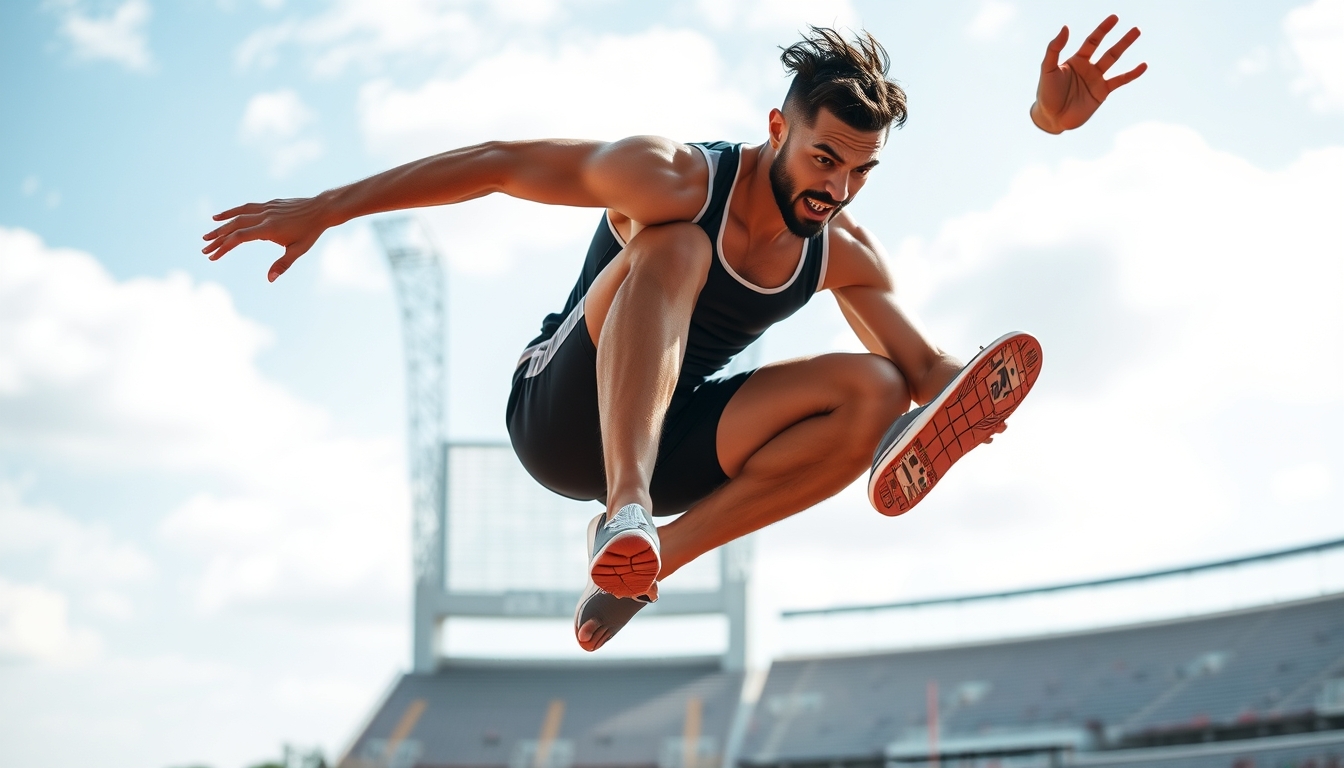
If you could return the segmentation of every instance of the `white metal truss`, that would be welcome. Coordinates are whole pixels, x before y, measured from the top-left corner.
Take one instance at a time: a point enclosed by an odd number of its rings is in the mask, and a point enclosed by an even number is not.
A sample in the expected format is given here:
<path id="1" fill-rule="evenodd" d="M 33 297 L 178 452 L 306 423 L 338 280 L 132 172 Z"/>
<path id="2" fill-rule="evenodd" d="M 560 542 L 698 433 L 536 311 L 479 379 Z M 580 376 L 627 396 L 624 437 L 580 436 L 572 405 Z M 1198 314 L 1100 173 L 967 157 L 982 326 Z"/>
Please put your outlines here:
<path id="1" fill-rule="evenodd" d="M 443 457 L 446 380 L 445 367 L 445 278 L 440 258 L 420 223 L 411 216 L 374 220 L 374 230 L 389 261 L 399 302 L 403 333 L 408 424 L 408 459 L 411 483 L 413 564 L 416 587 L 440 587 L 444 571 L 444 542 L 440 525 L 444 488 L 444 464 Z"/>

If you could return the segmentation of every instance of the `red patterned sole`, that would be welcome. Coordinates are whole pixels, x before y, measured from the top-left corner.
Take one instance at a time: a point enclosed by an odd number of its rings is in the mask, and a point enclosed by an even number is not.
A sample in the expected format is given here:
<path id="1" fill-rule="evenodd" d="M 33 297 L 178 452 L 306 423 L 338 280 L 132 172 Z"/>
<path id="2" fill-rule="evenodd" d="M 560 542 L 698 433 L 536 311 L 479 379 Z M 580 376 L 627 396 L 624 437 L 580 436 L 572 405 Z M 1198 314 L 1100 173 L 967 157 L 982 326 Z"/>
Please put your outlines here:
<path id="1" fill-rule="evenodd" d="M 649 591 L 657 578 L 661 567 L 659 554 L 643 536 L 626 535 L 612 540 L 590 566 L 590 575 L 594 583 L 601 589 L 617 597 L 633 597 L 644 594 Z"/>
<path id="2" fill-rule="evenodd" d="M 994 428 L 1011 414 L 1026 396 L 1038 377 L 1042 360 L 1041 348 L 1036 338 L 1024 333 L 1011 333 L 1002 337 L 978 354 L 959 375 L 926 409 L 902 439 L 887 450 L 869 481 L 869 500 L 879 512 L 891 516 L 903 514 L 913 508 L 959 459 L 994 433 Z"/>

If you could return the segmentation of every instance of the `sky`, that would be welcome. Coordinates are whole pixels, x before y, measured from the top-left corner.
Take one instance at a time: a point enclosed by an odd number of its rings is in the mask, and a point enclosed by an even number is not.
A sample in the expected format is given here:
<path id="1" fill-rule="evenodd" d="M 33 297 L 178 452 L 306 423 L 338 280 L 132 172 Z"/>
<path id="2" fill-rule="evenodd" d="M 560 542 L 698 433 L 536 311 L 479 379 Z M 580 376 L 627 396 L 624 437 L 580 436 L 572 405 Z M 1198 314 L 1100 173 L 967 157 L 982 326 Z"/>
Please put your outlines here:
<path id="1" fill-rule="evenodd" d="M 870 29 L 892 54 L 892 73 L 910 93 L 911 118 L 884 150 L 882 166 L 849 210 L 887 246 L 901 299 L 945 349 L 964 358 L 1011 328 L 1034 332 L 1045 349 L 1042 379 L 1001 438 L 967 457 L 914 513 L 893 521 L 870 510 L 859 486 L 756 537 L 757 595 L 772 610 L 1012 588 L 1176 566 L 1343 536 L 1344 321 L 1344 1 L 1320 0 L 1227 5 L 1211 2 L 910 2 L 726 0 L 656 4 L 594 0 L 328 0 L 21 0 L 0 5 L 0 625 L 0 762 L 7 766 L 239 766 L 277 755 L 282 741 L 336 753 L 409 657 L 409 532 L 400 341 L 395 300 L 367 221 L 333 229 L 275 285 L 264 279 L 276 247 L 245 245 L 215 264 L 199 255 L 210 214 L 243 202 L 313 194 L 427 154 L 488 139 L 555 136 L 612 139 L 637 133 L 758 143 L 787 85 L 777 55 L 807 23 Z M 599 214 L 492 198 L 421 214 L 448 263 L 449 436 L 501 440 L 508 381 L 517 354 L 568 292 Z M 1114 94 L 1083 129 L 1056 137 L 1035 130 L 1027 116 L 1045 43 L 1066 23 L 1076 44 L 1111 11 L 1144 32 L 1117 67 L 1149 62 L 1149 73 Z M 830 298 L 822 295 L 762 340 L 764 360 L 860 348 Z"/>

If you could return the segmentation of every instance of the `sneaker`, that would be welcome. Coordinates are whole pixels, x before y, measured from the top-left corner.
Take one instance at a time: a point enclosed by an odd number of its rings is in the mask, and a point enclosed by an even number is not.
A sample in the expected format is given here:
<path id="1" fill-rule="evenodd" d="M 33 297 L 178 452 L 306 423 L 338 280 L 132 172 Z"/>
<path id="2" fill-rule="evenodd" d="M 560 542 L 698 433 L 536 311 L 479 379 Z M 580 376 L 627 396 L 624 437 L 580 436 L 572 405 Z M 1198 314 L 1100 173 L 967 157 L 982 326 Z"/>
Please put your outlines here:
<path id="1" fill-rule="evenodd" d="M 658 590 L 656 581 L 647 592 L 638 596 L 626 598 L 617 597 L 597 587 L 590 578 L 576 608 L 574 624 L 575 636 L 581 648 L 591 653 L 601 647 L 629 622 L 640 609 L 657 600 Z M 581 629 L 590 621 L 598 622 L 588 639 L 584 640 L 581 635 Z"/>
<path id="2" fill-rule="evenodd" d="M 630 598 L 649 592 L 661 569 L 659 538 L 651 514 L 639 504 L 627 504 L 619 509 L 609 521 L 603 512 L 590 521 L 588 532 L 590 576 L 597 588 L 617 597 Z"/>
<path id="3" fill-rule="evenodd" d="M 980 351 L 932 401 L 899 417 L 882 438 L 875 453 L 868 489 L 871 504 L 881 513 L 891 516 L 903 514 L 919 502 L 957 460 L 995 433 L 995 428 L 1015 410 L 1037 380 L 1042 360 L 1040 343 L 1028 334 L 1013 331 Z"/>

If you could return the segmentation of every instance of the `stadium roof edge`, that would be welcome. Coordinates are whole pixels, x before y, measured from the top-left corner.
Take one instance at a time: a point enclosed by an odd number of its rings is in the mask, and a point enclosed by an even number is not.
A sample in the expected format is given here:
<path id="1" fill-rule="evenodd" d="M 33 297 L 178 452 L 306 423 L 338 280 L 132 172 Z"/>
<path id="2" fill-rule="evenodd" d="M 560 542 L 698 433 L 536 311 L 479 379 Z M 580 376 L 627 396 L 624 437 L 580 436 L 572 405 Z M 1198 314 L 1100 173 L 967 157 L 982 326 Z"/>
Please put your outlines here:
<path id="1" fill-rule="evenodd" d="M 1274 602 L 1216 612 L 1128 623 L 1003 638 L 989 638 L 902 648 L 889 650 L 877 648 L 861 651 L 827 652 L 777 656 L 773 662 L 799 662 L 910 654 L 977 647 L 1010 645 L 1150 628 L 1251 614 L 1264 611 L 1276 610 L 1344 599 L 1344 591 L 1280 602 Z"/>
<path id="2" fill-rule="evenodd" d="M 1034 587 L 990 593 L 982 593 L 879 604 L 840 606 L 780 611 L 783 618 L 801 616 L 835 614 L 920 607 L 1016 597 L 1103 586 L 1217 569 L 1328 550 L 1344 546 L 1344 538 L 1340 538 L 1287 549 L 1205 563 L 1100 579 Z"/>

